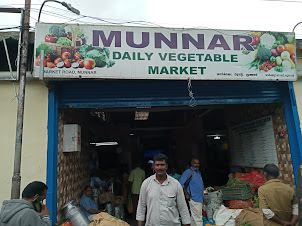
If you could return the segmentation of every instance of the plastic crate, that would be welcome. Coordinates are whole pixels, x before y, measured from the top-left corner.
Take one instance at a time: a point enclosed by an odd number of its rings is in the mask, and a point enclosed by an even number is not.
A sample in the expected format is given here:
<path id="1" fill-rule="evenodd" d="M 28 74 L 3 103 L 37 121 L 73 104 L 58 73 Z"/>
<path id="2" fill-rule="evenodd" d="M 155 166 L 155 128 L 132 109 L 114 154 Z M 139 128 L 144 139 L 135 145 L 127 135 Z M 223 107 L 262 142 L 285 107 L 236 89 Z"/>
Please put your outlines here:
<path id="1" fill-rule="evenodd" d="M 254 195 L 253 194 L 252 190 L 251 185 L 247 184 L 243 184 L 241 185 L 235 185 L 237 186 L 226 188 L 228 187 L 222 187 L 221 191 L 222 189 L 223 200 L 245 200 L 250 198 Z"/>

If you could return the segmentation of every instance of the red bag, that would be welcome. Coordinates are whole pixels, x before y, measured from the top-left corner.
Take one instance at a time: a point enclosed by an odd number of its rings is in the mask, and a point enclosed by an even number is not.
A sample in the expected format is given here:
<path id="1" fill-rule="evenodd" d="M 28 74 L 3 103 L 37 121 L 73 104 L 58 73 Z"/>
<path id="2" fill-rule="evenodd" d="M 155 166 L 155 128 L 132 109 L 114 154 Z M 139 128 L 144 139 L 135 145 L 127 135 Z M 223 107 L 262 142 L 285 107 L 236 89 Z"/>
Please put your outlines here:
<path id="1" fill-rule="evenodd" d="M 254 170 L 256 171 L 251 172 L 253 182 L 252 180 L 252 189 L 254 193 L 260 186 L 262 186 L 266 181 L 266 180 L 263 174 L 258 172 L 259 171 Z"/>
<path id="2" fill-rule="evenodd" d="M 249 207 L 253 207 L 252 201 L 251 197 L 250 199 L 244 200 L 229 200 L 228 203 L 228 207 L 231 209 L 245 209 Z"/>
<path id="3" fill-rule="evenodd" d="M 266 182 L 266 181 L 263 174 L 260 173 L 256 170 L 249 173 L 235 173 L 233 174 L 233 178 L 237 178 L 236 177 L 251 184 L 253 193 L 262 185 Z"/>
<path id="4" fill-rule="evenodd" d="M 233 178 L 238 178 L 251 184 L 252 184 L 252 175 L 249 173 L 234 173 Z"/>

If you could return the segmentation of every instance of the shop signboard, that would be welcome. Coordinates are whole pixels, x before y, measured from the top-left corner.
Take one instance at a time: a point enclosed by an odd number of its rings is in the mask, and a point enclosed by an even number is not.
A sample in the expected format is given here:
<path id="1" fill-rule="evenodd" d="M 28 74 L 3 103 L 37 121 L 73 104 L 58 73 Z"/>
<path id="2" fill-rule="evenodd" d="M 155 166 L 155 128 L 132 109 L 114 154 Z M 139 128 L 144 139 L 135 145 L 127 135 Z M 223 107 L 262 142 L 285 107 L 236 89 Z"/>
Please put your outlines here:
<path id="1" fill-rule="evenodd" d="M 123 26 L 64 24 L 52 24 L 38 23 L 36 27 L 35 58 L 35 77 L 40 77 L 40 56 L 41 50 L 45 50 L 44 71 L 44 78 L 88 78 L 133 79 L 162 79 L 223 80 L 269 80 L 292 81 L 296 80 L 295 57 L 295 33 L 248 31 L 216 30 L 209 30 L 182 28 L 144 27 Z"/>

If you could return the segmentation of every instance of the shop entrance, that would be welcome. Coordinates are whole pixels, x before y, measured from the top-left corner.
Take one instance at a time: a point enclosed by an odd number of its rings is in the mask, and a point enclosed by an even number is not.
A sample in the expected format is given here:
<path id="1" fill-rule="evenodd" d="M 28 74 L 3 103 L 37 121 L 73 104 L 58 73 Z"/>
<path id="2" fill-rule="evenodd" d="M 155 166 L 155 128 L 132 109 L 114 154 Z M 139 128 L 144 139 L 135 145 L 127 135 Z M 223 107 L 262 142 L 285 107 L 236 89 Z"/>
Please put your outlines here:
<path id="1" fill-rule="evenodd" d="M 117 196 L 123 196 L 127 199 L 127 192 L 123 191 L 123 177 L 124 173 L 129 173 L 137 161 L 141 162 L 147 177 L 153 174 L 148 162 L 158 152 L 165 153 L 169 159 L 169 169 L 175 168 L 177 173 L 181 175 L 184 170 L 189 166 L 192 157 L 199 157 L 201 165 L 200 169 L 206 187 L 220 187 L 227 183 L 230 170 L 234 165 L 232 159 L 230 132 L 231 128 L 237 125 L 267 116 L 271 116 L 273 120 L 271 131 L 278 134 L 278 128 L 286 128 L 283 106 L 277 103 L 275 104 L 213 105 L 190 107 L 186 106 L 172 107 L 117 108 L 60 109 L 59 114 L 59 130 L 64 129 L 64 125 L 75 124 L 81 126 L 81 152 L 63 152 L 64 145 L 59 146 L 58 155 L 58 209 L 71 199 L 79 202 L 84 187 L 90 183 L 92 177 L 99 177 L 104 184 L 98 192 L 112 192 Z M 292 164 L 287 160 L 279 157 L 278 161 L 282 169 L 283 181 L 291 185 L 295 185 L 292 179 L 294 177 Z M 276 149 L 276 153 L 290 155 L 290 149 Z M 288 141 L 276 138 L 275 142 L 280 146 L 287 145 Z M 257 169 L 262 169 L 243 164 L 247 172 Z M 63 130 L 59 139 L 59 144 L 64 142 Z M 273 158 L 267 162 L 274 162 Z M 94 200 L 98 201 L 97 194 Z M 260 133 L 258 139 L 262 139 Z"/>
<path id="2" fill-rule="evenodd" d="M 193 88 L 196 106 L 190 107 L 190 100 L 186 85 L 183 81 L 161 82 L 150 81 L 150 87 L 142 82 L 117 82 L 75 83 L 56 83 L 50 93 L 49 148 L 48 184 L 50 188 L 47 199 L 51 201 L 50 207 L 53 211 L 59 210 L 62 205 L 71 199 L 79 200 L 83 188 L 89 181 L 93 167 L 102 167 L 98 173 L 119 175 L 121 166 L 131 169 L 135 160 L 139 159 L 146 163 L 150 159 L 148 155 L 161 150 L 168 155 L 170 162 L 170 167 L 177 167 L 179 174 L 187 166 L 194 155 L 201 159 L 201 168 L 206 186 L 223 185 L 227 179 L 231 163 L 229 129 L 233 126 L 271 115 L 274 123 L 274 132 L 278 135 L 278 128 L 288 131 L 287 150 L 282 150 L 293 157 L 300 150 L 296 140 L 293 136 L 294 123 L 287 86 L 280 84 L 253 82 L 232 83 L 222 82 L 197 82 Z M 81 126 L 82 132 L 82 151 L 73 153 L 62 153 L 63 140 L 62 136 L 64 124 L 77 124 Z M 116 146 L 97 146 L 93 143 L 118 142 Z M 293 168 L 289 167 L 284 175 L 288 176 L 291 182 L 293 175 Z M 295 162 L 301 160 L 292 158 L 284 161 L 293 161 L 287 165 L 296 167 Z M 137 115 L 148 118 L 144 120 L 134 120 Z M 279 139 L 280 147 L 284 146 L 284 140 Z M 93 158 L 98 161 L 94 165 L 89 161 Z M 54 135 L 59 130 L 59 136 Z M 213 139 L 219 135 L 220 139 Z M 97 158 L 92 152 L 97 153 Z"/>

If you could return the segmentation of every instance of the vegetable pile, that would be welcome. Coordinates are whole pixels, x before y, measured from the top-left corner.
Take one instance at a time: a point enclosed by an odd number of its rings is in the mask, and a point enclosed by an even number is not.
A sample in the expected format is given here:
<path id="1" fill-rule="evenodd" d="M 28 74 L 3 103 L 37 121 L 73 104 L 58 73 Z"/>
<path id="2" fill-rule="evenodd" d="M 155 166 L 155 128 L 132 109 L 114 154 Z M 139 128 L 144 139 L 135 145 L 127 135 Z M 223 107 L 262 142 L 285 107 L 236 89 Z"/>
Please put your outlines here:
<path id="1" fill-rule="evenodd" d="M 76 46 L 80 46 L 85 44 L 86 43 L 86 39 L 81 29 L 77 28 L 74 29 L 73 33 L 71 32 L 66 32 L 64 27 L 56 25 L 52 25 L 49 29 L 49 34 L 46 34 L 45 37 L 45 42 L 52 43 L 54 43 L 67 46 L 71 46 L 72 44 L 72 40 L 74 39 Z"/>
<path id="2" fill-rule="evenodd" d="M 254 208 L 259 208 L 259 199 L 258 195 L 255 194 L 252 199 L 252 201 Z"/>
<path id="3" fill-rule="evenodd" d="M 90 70 L 96 67 L 103 67 L 107 66 L 108 68 L 113 66 L 116 62 L 112 60 L 109 60 L 110 52 L 108 48 L 93 47 L 92 45 L 83 45 L 78 52 L 72 53 L 67 51 L 58 56 L 51 52 L 49 46 L 45 44 L 40 44 L 36 50 L 37 57 L 35 62 L 36 66 L 40 66 L 41 54 L 41 50 L 45 51 L 44 67 L 53 68 L 55 67 L 60 68 L 66 67 L 64 68 L 84 68 Z"/>
<path id="4" fill-rule="evenodd" d="M 113 66 L 116 63 L 112 60 L 109 60 L 110 52 L 108 48 L 104 47 L 105 48 L 98 47 L 94 47 L 91 45 L 85 45 L 80 48 L 80 54 L 85 58 L 90 58 L 94 60 L 96 65 L 96 67 L 103 67 L 107 65 L 108 68 Z"/>
<path id="5" fill-rule="evenodd" d="M 251 184 L 247 182 L 240 179 L 236 177 L 236 178 L 231 179 L 227 182 L 226 187 L 231 188 L 229 187 L 234 187 L 238 185 L 242 185 L 246 184 L 250 185 Z"/>
<path id="6" fill-rule="evenodd" d="M 295 38 L 293 34 L 289 34 L 273 32 L 264 33 L 258 32 L 251 32 L 251 36 L 253 40 L 251 44 L 255 51 L 250 52 L 245 49 L 242 49 L 242 53 L 249 57 L 245 59 L 251 60 L 249 69 L 254 68 L 263 71 L 267 72 L 272 69 L 278 72 L 282 72 L 286 70 L 293 69 L 295 68 L 296 59 L 295 50 Z"/>
<path id="7" fill-rule="evenodd" d="M 109 59 L 110 55 L 110 52 L 108 48 L 95 47 L 86 44 L 86 39 L 83 32 L 80 28 L 76 28 L 72 29 L 72 32 L 66 32 L 64 27 L 56 25 L 52 25 L 49 29 L 49 34 L 46 34 L 45 39 L 45 43 L 40 44 L 36 49 L 36 58 L 35 62 L 36 66 L 40 66 L 41 62 L 41 51 L 44 50 L 45 52 L 44 63 L 44 67 L 53 68 L 84 68 L 90 70 L 96 67 L 112 67 L 115 63 L 115 61 Z M 48 43 L 54 43 L 63 46 L 71 46 L 67 48 L 64 48 L 64 52 L 56 51 L 56 48 L 54 48 Z"/>

